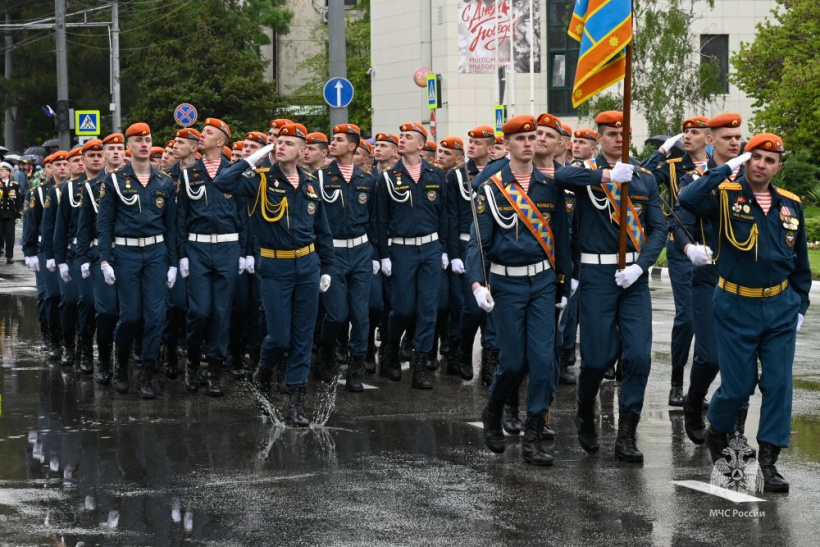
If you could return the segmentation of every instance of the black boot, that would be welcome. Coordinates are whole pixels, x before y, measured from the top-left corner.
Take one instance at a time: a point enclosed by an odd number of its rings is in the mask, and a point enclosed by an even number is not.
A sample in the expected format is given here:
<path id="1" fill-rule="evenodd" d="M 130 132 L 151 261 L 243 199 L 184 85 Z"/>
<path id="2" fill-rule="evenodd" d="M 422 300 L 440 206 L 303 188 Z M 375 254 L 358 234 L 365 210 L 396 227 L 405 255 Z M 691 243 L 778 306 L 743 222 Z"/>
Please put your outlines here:
<path id="1" fill-rule="evenodd" d="M 246 376 L 246 367 L 243 359 L 241 355 L 238 356 L 235 354 L 232 359 L 230 371 L 231 376 L 236 380 L 243 380 Z"/>
<path id="2" fill-rule="evenodd" d="M 595 417 L 594 400 L 589 403 L 582 403 L 579 398 L 577 402 L 578 407 L 575 421 L 578 439 L 579 443 L 584 450 L 589 453 L 596 453 L 599 449 L 599 440 L 595 422 Z"/>
<path id="3" fill-rule="evenodd" d="M 498 365 L 500 351 L 496 349 L 482 349 L 482 361 L 481 366 L 482 384 L 489 387 L 493 381 L 496 369 Z"/>
<path id="4" fill-rule="evenodd" d="M 402 376 L 401 367 L 399 360 L 399 345 L 398 341 L 389 341 L 383 342 L 384 354 L 380 364 L 380 375 L 385 377 L 394 382 L 399 382 Z"/>
<path id="5" fill-rule="evenodd" d="M 179 374 L 178 342 L 176 336 L 169 336 L 166 340 L 164 345 L 162 363 L 163 361 L 165 376 L 169 379 L 176 379 Z"/>
<path id="6" fill-rule="evenodd" d="M 121 348 L 118 346 L 114 368 L 113 383 L 114 390 L 121 394 L 128 394 L 129 381 L 128 367 L 130 355 L 130 348 Z"/>
<path id="7" fill-rule="evenodd" d="M 253 375 L 258 368 L 260 361 L 260 351 L 257 347 L 253 349 L 249 349 L 249 361 L 245 365 L 245 378 L 252 378 Z"/>
<path id="8" fill-rule="evenodd" d="M 412 338 L 409 333 L 405 333 L 401 340 L 399 355 L 399 360 L 408 362 L 412 360 L 413 344 Z"/>
<path id="9" fill-rule="evenodd" d="M 90 375 L 94 372 L 93 365 L 93 331 L 83 333 L 80 339 L 80 344 L 82 351 L 79 368 L 83 374 Z"/>
<path id="10" fill-rule="evenodd" d="M 335 355 L 335 362 L 333 366 L 334 375 L 340 366 L 346 366 L 349 360 L 349 334 L 350 326 L 349 322 L 345 322 L 340 329 L 336 338 Z"/>
<path id="11" fill-rule="evenodd" d="M 605 371 L 603 378 L 607 380 L 614 380 L 616 377 L 616 373 L 614 364 Z"/>
<path id="12" fill-rule="evenodd" d="M 706 445 L 709 450 L 711 458 L 713 463 L 717 462 L 718 459 L 727 457 L 723 452 L 728 446 L 728 437 L 726 433 L 717 430 L 711 425 L 706 431 L 704 439 Z"/>
<path id="13" fill-rule="evenodd" d="M 548 410 L 544 418 L 544 425 L 542 438 L 545 440 L 552 441 L 556 439 L 556 433 L 551 426 L 551 411 Z"/>
<path id="14" fill-rule="evenodd" d="M 433 371 L 437 370 L 438 366 L 438 360 L 439 336 L 437 331 L 434 335 L 432 350 L 426 354 L 427 358 L 425 364 L 427 371 Z"/>
<path id="15" fill-rule="evenodd" d="M 351 356 L 349 362 L 345 378 L 345 387 L 348 392 L 356 392 L 354 393 L 362 392 L 364 388 L 358 377 L 363 368 L 363 358 L 356 356 Z"/>
<path id="16" fill-rule="evenodd" d="M 207 385 L 208 395 L 211 397 L 222 397 L 224 394 L 222 390 L 220 378 L 223 361 L 208 359 L 207 380 Z"/>
<path id="17" fill-rule="evenodd" d="M 636 429 L 640 419 L 640 415 L 630 412 L 626 412 L 619 415 L 618 432 L 615 445 L 615 455 L 617 459 L 634 463 L 642 463 L 644 459 L 643 453 L 638 450 L 636 444 Z"/>
<path id="18" fill-rule="evenodd" d="M 140 375 L 140 391 L 139 395 L 141 399 L 149 400 L 156 399 L 157 395 L 155 389 L 154 389 L 152 380 L 154 372 L 158 369 L 158 363 L 153 359 L 146 359 L 143 365 Z"/>
<path id="19" fill-rule="evenodd" d="M 314 378 L 327 383 L 334 381 L 335 377 L 337 357 L 335 348 L 336 344 L 333 340 L 330 342 L 322 342 L 320 345 L 314 371 Z"/>
<path id="20" fill-rule="evenodd" d="M 302 385 L 289 387 L 290 409 L 288 419 L 288 423 L 295 427 L 307 427 L 310 425 L 310 421 L 305 415 L 303 406 L 306 393 L 306 386 Z"/>
<path id="21" fill-rule="evenodd" d="M 112 365 L 111 361 L 112 353 L 112 349 L 110 345 L 99 345 L 99 359 L 95 376 L 95 381 L 101 385 L 110 385 L 112 374 Z"/>
<path id="22" fill-rule="evenodd" d="M 522 423 L 519 416 L 519 396 L 518 389 L 515 389 L 508 394 L 504 407 L 504 416 L 502 424 L 504 431 L 510 435 L 520 435 L 522 428 Z"/>
<path id="23" fill-rule="evenodd" d="M 450 311 L 444 311 L 439 313 L 439 322 L 437 326 L 439 345 L 438 351 L 441 356 L 447 356 L 451 350 L 450 341 Z"/>
<path id="24" fill-rule="evenodd" d="M 198 349 L 195 351 L 188 351 L 186 358 L 186 364 L 184 380 L 185 387 L 188 392 L 193 393 L 197 392 L 199 387 L 199 376 L 201 365 L 201 356 Z"/>
<path id="25" fill-rule="evenodd" d="M 52 323 L 49 327 L 50 346 L 47 357 L 51 361 L 57 361 L 62 359 L 62 349 L 61 345 L 62 341 L 61 330 L 58 323 Z"/>
<path id="26" fill-rule="evenodd" d="M 764 491 L 782 493 L 789 492 L 789 483 L 778 471 L 775 465 L 777 461 L 781 448 L 764 441 L 759 441 L 759 453 L 758 462 L 764 478 Z"/>
<path id="27" fill-rule="evenodd" d="M 682 407 L 684 403 L 683 400 L 683 383 L 684 367 L 673 368 L 672 373 L 671 388 L 669 394 L 668 405 L 675 407 Z"/>
<path id="28" fill-rule="evenodd" d="M 269 395 L 271 388 L 273 375 L 273 371 L 267 368 L 264 369 L 260 367 L 253 373 L 252 380 L 255 387 L 266 397 Z"/>
<path id="29" fill-rule="evenodd" d="M 75 363 L 75 335 L 73 331 L 72 332 L 63 332 L 64 342 L 64 350 L 61 357 L 60 362 L 61 365 L 67 367 L 73 367 Z"/>
<path id="30" fill-rule="evenodd" d="M 275 366 L 277 382 L 277 391 L 281 394 L 289 394 L 289 388 L 286 383 L 287 362 L 286 358 L 282 358 Z"/>
<path id="31" fill-rule="evenodd" d="M 750 457 L 756 457 L 756 450 L 748 444 L 748 441 L 745 435 L 745 424 L 748 413 L 748 409 L 743 409 L 739 411 L 734 428 L 734 432 L 742 444 L 749 452 Z"/>
<path id="32" fill-rule="evenodd" d="M 40 327 L 42 339 L 41 344 L 41 351 L 47 354 L 49 353 L 51 344 L 49 326 L 44 322 L 40 322 Z"/>
<path id="33" fill-rule="evenodd" d="M 432 389 L 433 385 L 428 376 L 426 364 L 428 359 L 428 354 L 423 352 L 415 352 L 411 363 L 412 373 L 412 388 L 426 390 Z"/>
<path id="34" fill-rule="evenodd" d="M 561 350 L 560 371 L 559 384 L 568 385 L 572 385 L 576 384 L 576 378 L 574 373 L 569 370 L 570 365 L 570 356 L 571 356 L 573 364 L 575 359 L 575 349 L 573 348 L 566 350 Z"/>
<path id="35" fill-rule="evenodd" d="M 706 428 L 703 416 L 702 403 L 703 395 L 692 392 L 691 387 L 689 391 L 683 399 L 684 419 L 685 430 L 688 437 L 692 442 L 698 445 L 702 445 L 705 440 Z"/>
<path id="36" fill-rule="evenodd" d="M 523 442 L 522 445 L 522 456 L 525 463 L 541 466 L 552 466 L 554 462 L 553 456 L 543 451 L 541 445 L 544 426 L 544 418 L 540 415 L 535 416 L 527 415 Z"/>
<path id="37" fill-rule="evenodd" d="M 455 338 L 451 343 L 450 355 L 448 355 L 448 374 L 451 360 L 455 361 L 454 367 L 457 369 L 455 373 L 459 375 L 465 380 L 472 380 L 474 375 L 472 357 L 473 343 L 462 339 L 458 341 L 458 345 L 455 345 Z"/>
<path id="38" fill-rule="evenodd" d="M 376 370 L 376 348 L 375 343 L 374 330 L 370 329 L 368 337 L 368 343 L 365 357 L 363 361 L 363 369 L 366 374 L 375 374 Z"/>
<path id="39" fill-rule="evenodd" d="M 504 401 L 496 401 L 490 398 L 482 413 L 482 419 L 485 443 L 488 449 L 495 453 L 503 453 L 505 449 L 505 442 L 502 427 L 502 417 Z"/>

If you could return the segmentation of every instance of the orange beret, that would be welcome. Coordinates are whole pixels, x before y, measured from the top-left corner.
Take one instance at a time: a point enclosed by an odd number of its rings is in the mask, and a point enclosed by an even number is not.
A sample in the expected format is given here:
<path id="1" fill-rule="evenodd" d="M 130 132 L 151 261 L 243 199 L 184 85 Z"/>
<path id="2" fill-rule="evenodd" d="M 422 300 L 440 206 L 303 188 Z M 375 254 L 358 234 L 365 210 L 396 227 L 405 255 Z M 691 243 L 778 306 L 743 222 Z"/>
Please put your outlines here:
<path id="1" fill-rule="evenodd" d="M 222 151 L 223 155 L 227 158 L 230 158 L 231 156 L 231 148 L 230 148 L 227 146 L 223 146 Z"/>
<path id="2" fill-rule="evenodd" d="M 622 127 L 623 123 L 623 113 L 620 111 L 604 111 L 596 115 L 595 122 L 600 125 L 608 125 L 616 127 Z"/>
<path id="3" fill-rule="evenodd" d="M 61 150 L 54 152 L 51 157 L 51 161 L 53 162 L 62 161 L 66 161 L 68 158 L 68 152 Z"/>
<path id="4" fill-rule="evenodd" d="M 43 159 L 43 165 L 49 164 L 52 163 L 53 159 L 53 154 L 50 154 Z"/>
<path id="5" fill-rule="evenodd" d="M 495 144 L 498 145 L 502 145 L 503 143 L 503 137 L 499 136 L 496 136 L 495 139 Z"/>
<path id="6" fill-rule="evenodd" d="M 328 140 L 327 136 L 323 133 L 319 132 L 312 132 L 307 135 L 306 144 L 328 144 Z"/>
<path id="7" fill-rule="evenodd" d="M 281 128 L 286 125 L 290 125 L 294 124 L 294 122 L 288 119 L 275 119 L 270 121 L 269 126 L 271 128 Z"/>
<path id="8" fill-rule="evenodd" d="M 300 138 L 306 140 L 308 131 L 304 125 L 295 123 L 291 123 L 280 127 L 279 136 L 291 136 Z"/>
<path id="9" fill-rule="evenodd" d="M 462 151 L 463 153 L 464 147 L 463 142 L 461 138 L 457 137 L 447 137 L 441 141 L 441 147 L 453 150 Z"/>
<path id="10" fill-rule="evenodd" d="M 81 156 L 82 151 L 82 147 L 78 147 L 71 149 L 67 154 L 67 159 L 73 158 L 73 157 L 77 156 L 77 157 Z"/>
<path id="11" fill-rule="evenodd" d="M 436 152 L 438 148 L 438 144 L 433 141 L 427 140 L 423 148 L 424 151 L 432 152 Z"/>
<path id="12" fill-rule="evenodd" d="M 362 139 L 361 138 L 358 146 L 364 150 L 369 156 L 373 156 L 373 148 L 370 142 L 366 140 Z"/>
<path id="13" fill-rule="evenodd" d="M 409 122 L 402 124 L 399 128 L 401 132 L 410 132 L 414 131 L 420 133 L 426 140 L 428 136 L 427 130 L 420 124 L 416 122 Z"/>
<path id="14" fill-rule="evenodd" d="M 749 140 L 745 147 L 745 152 L 750 152 L 755 149 L 779 153 L 783 153 L 785 150 L 782 139 L 778 135 L 771 133 L 762 133 L 754 136 Z"/>
<path id="15" fill-rule="evenodd" d="M 474 128 L 467 133 L 470 138 L 495 138 L 495 132 L 493 128 L 486 125 L 482 125 Z"/>
<path id="16" fill-rule="evenodd" d="M 164 149 L 163 147 L 153 146 L 151 150 L 150 156 L 153 157 L 159 157 L 161 158 L 164 153 Z"/>
<path id="17" fill-rule="evenodd" d="M 185 128 L 174 131 L 174 138 L 180 138 L 194 140 L 199 141 L 201 137 L 200 131 L 192 128 Z"/>
<path id="18" fill-rule="evenodd" d="M 733 128 L 740 127 L 742 122 L 742 118 L 740 114 L 736 113 L 722 113 L 708 120 L 707 125 L 710 128 Z"/>
<path id="19" fill-rule="evenodd" d="M 361 136 L 361 130 L 357 125 L 353 124 L 346 123 L 334 126 L 332 130 L 332 134 L 337 134 L 341 133 L 350 134 L 358 136 Z"/>
<path id="20" fill-rule="evenodd" d="M 684 130 L 692 128 L 704 128 L 708 127 L 709 118 L 703 116 L 697 116 L 686 119 L 683 123 L 682 129 Z"/>
<path id="21" fill-rule="evenodd" d="M 537 123 L 535 118 L 531 115 L 520 115 L 509 118 L 502 126 L 502 131 L 505 136 L 521 133 L 532 132 L 536 130 Z"/>
<path id="22" fill-rule="evenodd" d="M 591 129 L 579 129 L 574 132 L 574 138 L 582 138 L 591 140 L 598 141 L 599 136 L 597 132 Z"/>
<path id="23" fill-rule="evenodd" d="M 397 146 L 399 140 L 397 135 L 386 133 L 378 133 L 375 138 L 376 141 L 388 142 Z"/>
<path id="24" fill-rule="evenodd" d="M 175 144 L 175 140 L 171 139 L 172 140 L 167 141 L 165 145 L 166 148 L 173 148 L 174 144 Z"/>
<path id="25" fill-rule="evenodd" d="M 103 145 L 110 144 L 124 144 L 124 138 L 123 134 L 119 133 L 115 133 L 107 136 L 102 140 Z"/>
<path id="26" fill-rule="evenodd" d="M 571 126 L 570 126 L 566 124 L 561 124 L 562 128 L 561 134 L 568 137 L 572 136 L 573 131 L 572 130 Z"/>
<path id="27" fill-rule="evenodd" d="M 243 150 L 244 144 L 244 140 L 242 141 L 234 141 L 232 144 L 232 150 L 239 151 Z"/>
<path id="28" fill-rule="evenodd" d="M 148 124 L 143 122 L 138 122 L 128 127 L 125 134 L 126 138 L 134 136 L 146 136 L 151 134 L 151 130 Z"/>
<path id="29" fill-rule="evenodd" d="M 83 144 L 80 152 L 84 153 L 88 151 L 102 151 L 103 147 L 103 142 L 98 139 L 92 139 Z"/>
<path id="30" fill-rule="evenodd" d="M 221 131 L 230 139 L 231 133 L 229 126 L 223 121 L 219 119 L 215 118 L 206 118 L 203 126 L 210 126 L 215 128 Z"/>
<path id="31" fill-rule="evenodd" d="M 562 125 L 560 119 L 548 113 L 542 113 L 537 117 L 536 124 L 539 126 L 552 128 L 560 134 L 562 133 Z"/>
<path id="32" fill-rule="evenodd" d="M 267 135 L 261 132 L 249 132 L 245 134 L 245 138 L 244 140 L 259 143 L 257 144 L 267 145 Z"/>
<path id="33" fill-rule="evenodd" d="M 131 150 L 125 150 L 125 152 L 124 154 L 126 158 L 130 158 L 132 155 Z"/>

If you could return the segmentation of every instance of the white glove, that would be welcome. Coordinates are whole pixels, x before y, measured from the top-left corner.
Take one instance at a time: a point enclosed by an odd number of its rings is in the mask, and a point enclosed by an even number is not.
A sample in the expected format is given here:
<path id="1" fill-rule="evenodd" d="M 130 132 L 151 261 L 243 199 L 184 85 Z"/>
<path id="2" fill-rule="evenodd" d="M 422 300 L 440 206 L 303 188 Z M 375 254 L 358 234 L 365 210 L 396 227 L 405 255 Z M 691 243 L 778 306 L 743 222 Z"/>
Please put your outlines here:
<path id="1" fill-rule="evenodd" d="M 189 264 L 189 258 L 182 258 L 179 262 L 179 271 L 182 278 L 186 278 L 190 275 Z"/>
<path id="2" fill-rule="evenodd" d="M 319 291 L 324 294 L 330 287 L 331 283 L 331 278 L 328 274 L 324 274 L 320 276 Z"/>
<path id="3" fill-rule="evenodd" d="M 464 274 L 466 270 L 464 264 L 462 260 L 458 258 L 452 260 L 451 265 L 453 273 L 458 274 Z"/>
<path id="4" fill-rule="evenodd" d="M 449 258 L 447 253 L 442 253 L 441 257 L 442 269 L 446 269 L 448 267 L 449 263 Z"/>
<path id="5" fill-rule="evenodd" d="M 669 155 L 672 149 L 677 142 L 683 137 L 683 133 L 674 136 L 666 140 L 663 144 L 659 149 L 659 151 L 666 155 Z"/>
<path id="6" fill-rule="evenodd" d="M 390 258 L 381 259 L 381 271 L 386 277 L 390 277 L 392 273 L 392 263 Z"/>
<path id="7" fill-rule="evenodd" d="M 802 326 L 804 319 L 804 315 L 798 313 L 798 317 L 797 322 L 796 332 L 799 332 Z"/>
<path id="8" fill-rule="evenodd" d="M 689 244 L 686 249 L 686 254 L 690 261 L 694 266 L 699 267 L 711 263 L 712 251 L 708 246 L 697 244 Z"/>
<path id="9" fill-rule="evenodd" d="M 175 285 L 178 268 L 172 266 L 168 268 L 167 277 L 167 286 L 170 290 Z"/>
<path id="10" fill-rule="evenodd" d="M 46 266 L 49 272 L 55 272 L 56 270 L 56 263 L 55 259 L 47 259 Z"/>
<path id="11" fill-rule="evenodd" d="M 381 269 L 381 266 L 379 261 L 377 260 L 373 260 L 372 263 L 372 268 L 373 274 L 374 276 L 378 274 Z"/>
<path id="12" fill-rule="evenodd" d="M 571 279 L 570 286 L 571 286 L 570 295 L 570 299 L 575 294 L 579 286 L 579 280 L 575 279 Z"/>
<path id="13" fill-rule="evenodd" d="M 490 292 L 487 288 L 483 286 L 478 286 L 473 292 L 473 294 L 479 307 L 486 312 L 489 313 L 493 310 L 494 306 L 494 302 Z"/>
<path id="14" fill-rule="evenodd" d="M 631 286 L 643 273 L 643 269 L 637 264 L 628 265 L 624 270 L 617 271 L 615 274 L 615 280 L 617 285 L 625 289 Z"/>
<path id="15" fill-rule="evenodd" d="M 556 303 L 556 308 L 560 310 L 564 310 L 566 307 L 568 303 L 568 298 L 564 296 L 561 299 L 559 303 Z"/>
<path id="16" fill-rule="evenodd" d="M 274 148 L 274 144 L 269 144 L 248 156 L 245 160 L 249 163 L 251 168 L 254 168 L 257 162 L 258 162 L 269 154 Z"/>
<path id="17" fill-rule="evenodd" d="M 65 283 L 69 283 L 71 280 L 71 278 L 69 274 L 69 268 L 67 264 L 63 263 L 62 263 L 58 265 L 59 269 L 59 272 L 60 276 Z"/>
<path id="18" fill-rule="evenodd" d="M 101 265 L 101 269 L 103 273 L 105 283 L 109 285 L 113 285 L 116 281 L 116 279 L 113 268 L 107 263 Z"/>
<path id="19" fill-rule="evenodd" d="M 730 168 L 733 171 L 739 167 L 747 162 L 751 157 L 751 152 L 746 152 L 735 158 L 728 160 L 726 163 Z"/>
<path id="20" fill-rule="evenodd" d="M 30 257 L 25 257 L 25 262 L 27 267 L 29 267 L 32 271 L 37 272 L 39 271 L 39 261 L 38 257 L 34 256 Z"/>
<path id="21" fill-rule="evenodd" d="M 610 172 L 610 176 L 611 182 L 618 183 L 630 182 L 632 179 L 634 171 L 634 166 L 627 163 L 617 162 Z"/>
<path id="22" fill-rule="evenodd" d="M 238 274 L 242 275 L 241 274 L 246 270 L 246 261 L 245 257 L 239 257 L 239 261 Z"/>
<path id="23" fill-rule="evenodd" d="M 254 274 L 255 272 L 255 259 L 253 255 L 250 255 L 245 257 L 245 268 L 246 272 L 250 274 Z"/>
<path id="24" fill-rule="evenodd" d="M 81 266 L 81 274 L 83 279 L 87 279 L 91 274 L 90 269 L 90 263 L 83 263 Z"/>

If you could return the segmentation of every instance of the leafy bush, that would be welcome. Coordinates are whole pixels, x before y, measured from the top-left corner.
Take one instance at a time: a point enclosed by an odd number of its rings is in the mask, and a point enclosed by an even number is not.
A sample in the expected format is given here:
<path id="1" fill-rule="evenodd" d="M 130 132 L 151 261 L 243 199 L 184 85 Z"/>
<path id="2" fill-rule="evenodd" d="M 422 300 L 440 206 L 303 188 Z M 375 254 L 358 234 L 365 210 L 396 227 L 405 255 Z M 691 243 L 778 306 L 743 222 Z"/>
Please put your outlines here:
<path id="1" fill-rule="evenodd" d="M 803 197 L 808 197 L 810 201 L 816 203 L 820 189 L 820 168 L 812 162 L 811 153 L 805 149 L 800 149 L 785 155 L 784 160 L 784 165 L 773 181 L 775 185 L 785 188 Z"/>
<path id="2" fill-rule="evenodd" d="M 812 218 L 805 218 L 807 240 L 810 244 L 820 240 L 820 218 L 816 217 Z"/>

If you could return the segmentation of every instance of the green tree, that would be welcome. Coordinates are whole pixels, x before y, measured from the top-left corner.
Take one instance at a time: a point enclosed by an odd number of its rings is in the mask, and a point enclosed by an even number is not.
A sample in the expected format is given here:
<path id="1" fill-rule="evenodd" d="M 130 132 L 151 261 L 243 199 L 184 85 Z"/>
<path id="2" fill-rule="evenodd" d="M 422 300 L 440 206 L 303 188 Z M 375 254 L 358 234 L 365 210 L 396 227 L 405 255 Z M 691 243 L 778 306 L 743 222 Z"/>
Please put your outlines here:
<path id="1" fill-rule="evenodd" d="M 743 43 L 731 60 L 736 71 L 730 77 L 740 90 L 753 99 L 756 112 L 750 122 L 752 130 L 778 133 L 783 138 L 787 150 L 807 149 L 815 159 L 820 153 L 820 142 L 817 138 L 817 129 L 820 124 L 820 66 L 817 62 L 816 36 L 820 36 L 820 11 L 815 0 L 778 0 L 778 7 L 772 11 L 772 18 L 758 24 L 754 41 L 750 43 Z"/>

